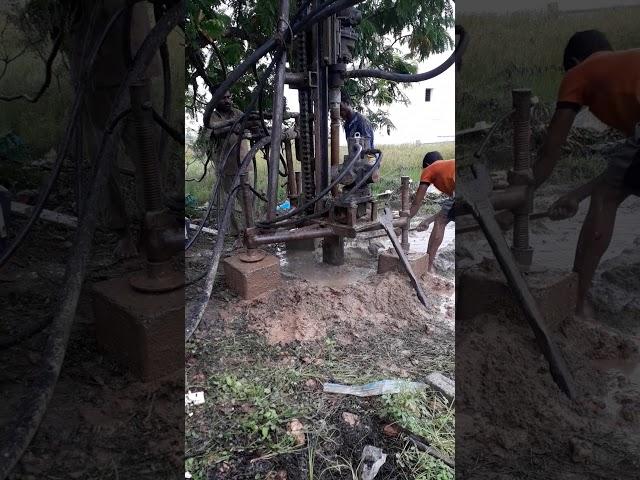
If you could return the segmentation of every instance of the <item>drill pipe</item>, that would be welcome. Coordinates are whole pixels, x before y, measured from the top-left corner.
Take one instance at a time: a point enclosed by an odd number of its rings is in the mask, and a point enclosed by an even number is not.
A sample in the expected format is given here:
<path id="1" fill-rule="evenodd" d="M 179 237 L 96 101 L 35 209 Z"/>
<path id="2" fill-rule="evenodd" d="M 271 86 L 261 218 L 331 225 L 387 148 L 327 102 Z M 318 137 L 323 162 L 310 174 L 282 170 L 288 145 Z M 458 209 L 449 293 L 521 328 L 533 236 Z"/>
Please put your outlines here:
<path id="1" fill-rule="evenodd" d="M 267 196 L 267 218 L 272 221 L 276 216 L 278 181 L 278 163 L 280 158 L 281 146 L 281 138 L 284 104 L 284 85 L 286 65 L 286 49 L 283 49 L 277 65 L 274 83 L 273 102 L 273 114 L 271 138 L 271 144 L 269 160 Z M 277 35 L 284 37 L 286 33 L 289 22 L 289 0 L 280 0 L 279 22 Z"/>

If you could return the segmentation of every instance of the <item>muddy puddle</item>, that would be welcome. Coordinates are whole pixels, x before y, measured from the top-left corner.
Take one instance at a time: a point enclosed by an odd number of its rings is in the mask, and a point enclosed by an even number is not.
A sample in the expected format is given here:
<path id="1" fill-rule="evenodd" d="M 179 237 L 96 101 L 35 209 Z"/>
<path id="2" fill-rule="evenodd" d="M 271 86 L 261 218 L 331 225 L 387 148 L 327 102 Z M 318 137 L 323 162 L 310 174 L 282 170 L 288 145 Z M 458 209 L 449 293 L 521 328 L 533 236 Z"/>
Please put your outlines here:
<path id="1" fill-rule="evenodd" d="M 276 254 L 280 260 L 281 272 L 285 278 L 292 278 L 303 279 L 314 285 L 338 288 L 358 283 L 370 275 L 376 274 L 377 268 L 377 257 L 380 252 L 393 248 L 390 240 L 385 236 L 378 236 L 371 238 L 365 238 L 347 239 L 345 243 L 345 264 L 340 266 L 327 265 L 322 262 L 322 250 L 319 246 L 313 251 L 288 251 L 283 243 L 276 247 Z M 455 264 L 454 252 L 455 246 L 455 223 L 449 223 L 445 230 L 445 235 L 436 260 L 436 273 L 453 275 Z M 409 235 L 410 249 L 410 255 L 427 253 L 428 241 L 434 225 L 431 225 L 428 230 L 423 232 L 411 231 Z M 416 218 L 415 223 L 420 219 Z"/>
<path id="2" fill-rule="evenodd" d="M 534 250 L 533 263 L 534 268 L 552 267 L 568 271 L 572 269 L 575 251 L 581 227 L 589 207 L 589 201 L 583 201 L 578 212 L 573 218 L 559 221 L 553 221 L 546 219 L 532 220 L 530 230 L 530 243 Z M 629 197 L 620 207 L 617 214 L 615 228 L 610 246 L 604 255 L 602 261 L 608 260 L 618 256 L 625 250 L 633 246 L 638 234 L 640 223 L 638 212 L 640 208 L 640 197 Z M 463 234 L 474 242 L 473 257 L 494 257 L 482 233 L 476 232 Z M 543 192 L 543 196 L 536 200 L 535 212 L 545 211 L 561 193 L 566 192 L 569 188 L 562 189 L 556 188 L 557 193 Z M 508 243 L 512 244 L 512 231 L 508 230 L 505 234 Z"/>

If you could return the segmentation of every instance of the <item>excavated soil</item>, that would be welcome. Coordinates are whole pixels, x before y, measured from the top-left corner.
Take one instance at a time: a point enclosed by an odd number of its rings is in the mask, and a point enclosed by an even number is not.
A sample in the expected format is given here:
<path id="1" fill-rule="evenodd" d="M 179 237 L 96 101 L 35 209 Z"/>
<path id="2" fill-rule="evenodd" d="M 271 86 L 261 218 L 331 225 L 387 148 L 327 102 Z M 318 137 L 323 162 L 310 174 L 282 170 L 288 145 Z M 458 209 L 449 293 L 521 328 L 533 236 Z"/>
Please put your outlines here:
<path id="1" fill-rule="evenodd" d="M 217 313 L 222 321 L 229 322 L 245 311 L 250 330 L 265 336 L 269 344 L 286 344 L 296 341 L 303 342 L 320 340 L 330 334 L 342 344 L 350 344 L 373 331 L 401 336 L 403 329 L 423 325 L 426 336 L 436 320 L 440 326 L 448 324 L 452 328 L 454 311 L 449 307 L 444 318 L 440 315 L 440 306 L 447 302 L 453 290 L 453 283 L 441 277 L 427 274 L 421 279 L 423 288 L 428 294 L 429 306 L 425 309 L 419 301 L 406 276 L 394 272 L 379 276 L 373 273 L 354 284 L 341 288 L 315 285 L 312 281 L 296 279 L 285 280 L 281 288 L 252 301 L 220 302 L 210 306 L 210 311 L 213 315 Z"/>
<path id="2" fill-rule="evenodd" d="M 439 252 L 434 274 L 427 273 L 419 279 L 428 299 L 427 309 L 420 303 L 407 275 L 398 273 L 376 274 L 377 254 L 388 246 L 384 238 L 357 240 L 347 244 L 345 265 L 337 267 L 321 263 L 321 247 L 312 252 L 288 252 L 280 247 L 273 251 L 280 257 L 283 281 L 280 287 L 253 300 L 243 300 L 233 295 L 214 295 L 205 314 L 202 330 L 221 324 L 229 324 L 242 314 L 246 317 L 249 330 L 265 337 L 268 343 L 285 345 L 294 342 L 313 342 L 330 335 L 342 344 L 348 345 L 372 333 L 399 336 L 408 328 L 421 328 L 427 336 L 433 328 L 453 331 L 455 311 L 454 304 L 454 289 L 453 273 L 454 223 L 447 226 L 445 239 Z M 430 231 L 424 232 L 410 232 L 411 252 L 425 252 Z M 191 268 L 195 269 L 202 261 L 198 252 L 190 257 Z M 220 268 L 220 282 L 225 280 Z"/>
<path id="3" fill-rule="evenodd" d="M 634 197 L 623 204 L 619 212 L 613 241 L 598 271 L 590 297 L 594 312 L 591 318 L 580 318 L 570 315 L 551 332 L 573 375 L 578 396 L 574 402 L 568 399 L 553 382 L 548 365 L 522 315 L 479 315 L 456 325 L 456 348 L 458 477 L 464 479 L 536 479 L 545 478 L 582 479 L 637 479 L 640 466 L 640 327 L 638 320 L 638 294 L 636 277 L 640 269 L 640 257 L 637 253 L 637 213 L 640 202 Z M 532 224 L 535 269 L 550 267 L 570 271 L 579 229 L 588 205 L 583 205 L 577 217 L 560 222 L 537 221 Z M 459 237 L 460 252 L 458 274 L 462 274 L 465 267 L 491 255 L 484 240 L 476 233 Z M 545 205 L 567 188 L 557 187 L 536 200 Z"/>

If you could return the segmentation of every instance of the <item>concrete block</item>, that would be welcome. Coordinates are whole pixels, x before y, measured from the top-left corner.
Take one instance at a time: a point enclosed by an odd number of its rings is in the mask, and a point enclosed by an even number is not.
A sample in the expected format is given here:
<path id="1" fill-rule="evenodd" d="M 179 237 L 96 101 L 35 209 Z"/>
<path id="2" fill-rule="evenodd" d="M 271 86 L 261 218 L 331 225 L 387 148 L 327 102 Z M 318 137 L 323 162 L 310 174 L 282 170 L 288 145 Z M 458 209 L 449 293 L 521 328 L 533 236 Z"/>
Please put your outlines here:
<path id="1" fill-rule="evenodd" d="M 505 314 L 512 318 L 524 318 L 522 310 L 511 290 L 503 274 L 495 260 L 486 260 L 481 263 L 469 268 L 459 275 L 457 282 L 456 309 L 456 320 L 469 319 L 481 314 Z M 554 329 L 567 319 L 573 317 L 577 300 L 577 291 L 578 281 L 577 274 L 571 272 L 549 269 L 542 271 L 535 271 L 535 264 L 531 271 L 523 274 L 532 294 L 535 299 L 548 327 Z"/>
<path id="2" fill-rule="evenodd" d="M 257 262 L 243 262 L 239 256 L 232 256 L 224 259 L 223 265 L 226 283 L 229 289 L 244 299 L 252 299 L 262 294 L 275 289 L 281 285 L 281 281 L 280 263 L 278 258 L 272 255 L 266 255 L 263 259 Z"/>
<path id="3" fill-rule="evenodd" d="M 159 294 L 150 294 L 138 292 L 131 287 L 127 278 L 118 278 L 97 283 L 93 286 L 92 299 L 98 345 L 119 363 L 130 370 L 141 379 L 146 381 L 156 379 L 184 368 L 184 289 L 179 289 L 171 292 Z"/>
<path id="4" fill-rule="evenodd" d="M 394 271 L 402 273 L 407 273 L 395 250 L 387 250 L 379 254 L 377 274 L 383 274 L 387 272 Z M 410 252 L 407 256 L 412 269 L 416 276 L 422 276 L 427 272 L 428 264 L 428 253 L 422 253 Z"/>
<path id="5" fill-rule="evenodd" d="M 441 393 L 451 402 L 455 397 L 455 382 L 441 373 L 439 372 L 436 372 L 429 374 L 425 382 L 432 387 L 432 388 Z"/>

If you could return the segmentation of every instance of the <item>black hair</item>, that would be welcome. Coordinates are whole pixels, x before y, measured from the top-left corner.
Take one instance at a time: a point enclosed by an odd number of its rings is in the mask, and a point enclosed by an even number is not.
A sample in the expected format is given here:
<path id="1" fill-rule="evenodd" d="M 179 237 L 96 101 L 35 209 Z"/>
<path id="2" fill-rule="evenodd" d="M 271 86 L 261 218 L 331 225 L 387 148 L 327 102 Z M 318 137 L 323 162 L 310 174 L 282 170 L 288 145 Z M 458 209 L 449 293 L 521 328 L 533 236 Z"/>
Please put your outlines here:
<path id="1" fill-rule="evenodd" d="M 613 49 L 605 34 L 597 30 L 588 30 L 575 33 L 568 42 L 565 48 L 563 58 L 563 65 L 565 72 L 576 65 L 576 61 L 581 62 L 585 60 L 594 53 L 601 51 L 611 51 Z"/>
<path id="2" fill-rule="evenodd" d="M 351 97 L 348 92 L 345 89 L 341 89 L 341 103 L 343 103 L 347 105 L 352 106 L 352 102 Z"/>
<path id="3" fill-rule="evenodd" d="M 431 151 L 426 154 L 423 159 L 422 165 L 423 169 L 435 162 L 440 160 L 444 160 L 440 152 L 436 151 Z"/>

